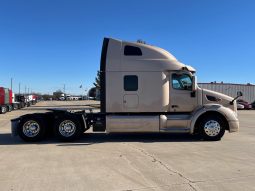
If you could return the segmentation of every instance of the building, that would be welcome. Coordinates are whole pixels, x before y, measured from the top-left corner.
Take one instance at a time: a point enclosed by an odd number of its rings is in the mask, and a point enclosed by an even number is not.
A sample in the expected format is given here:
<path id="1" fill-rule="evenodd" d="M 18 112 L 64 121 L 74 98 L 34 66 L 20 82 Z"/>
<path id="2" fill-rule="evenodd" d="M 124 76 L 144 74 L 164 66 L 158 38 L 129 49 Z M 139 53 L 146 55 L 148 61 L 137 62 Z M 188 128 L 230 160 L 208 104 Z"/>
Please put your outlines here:
<path id="1" fill-rule="evenodd" d="M 211 90 L 222 93 L 228 95 L 232 97 L 236 97 L 237 93 L 237 91 L 241 91 L 243 94 L 242 98 L 239 99 L 242 99 L 249 102 L 250 103 L 254 101 L 255 99 L 255 85 L 249 84 L 251 83 L 245 84 L 240 84 L 222 83 L 224 82 L 220 83 L 213 82 L 211 83 L 198 83 L 198 86 L 202 88 Z"/>

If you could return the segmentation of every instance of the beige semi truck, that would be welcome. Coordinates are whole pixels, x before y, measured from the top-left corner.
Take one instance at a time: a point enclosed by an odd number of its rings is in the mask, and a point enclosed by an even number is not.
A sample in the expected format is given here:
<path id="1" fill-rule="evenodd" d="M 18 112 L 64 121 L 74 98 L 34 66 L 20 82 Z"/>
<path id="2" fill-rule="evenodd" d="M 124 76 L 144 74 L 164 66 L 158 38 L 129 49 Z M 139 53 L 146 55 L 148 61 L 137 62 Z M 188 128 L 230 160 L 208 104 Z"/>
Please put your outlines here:
<path id="1" fill-rule="evenodd" d="M 55 110 L 51 110 L 45 113 L 40 113 L 28 114 L 12 120 L 12 135 L 18 135 L 26 141 L 35 141 L 42 140 L 47 132 L 52 130 L 57 137 L 62 140 L 69 141 L 77 139 L 82 133 L 91 128 L 96 132 L 117 133 L 135 132 L 138 133 L 182 133 L 197 134 L 205 140 L 220 140 L 226 131 L 235 132 L 239 130 L 239 122 L 237 116 L 237 108 L 236 99 L 243 94 L 237 91 L 237 97 L 233 98 L 217 92 L 199 88 L 197 84 L 197 79 L 195 75 L 195 69 L 178 61 L 174 56 L 165 50 L 158 47 L 140 43 L 130 42 L 109 38 L 105 38 L 102 47 L 100 69 L 100 82 L 101 80 L 100 99 L 101 103 L 100 112 L 85 109 L 81 111 Z"/>

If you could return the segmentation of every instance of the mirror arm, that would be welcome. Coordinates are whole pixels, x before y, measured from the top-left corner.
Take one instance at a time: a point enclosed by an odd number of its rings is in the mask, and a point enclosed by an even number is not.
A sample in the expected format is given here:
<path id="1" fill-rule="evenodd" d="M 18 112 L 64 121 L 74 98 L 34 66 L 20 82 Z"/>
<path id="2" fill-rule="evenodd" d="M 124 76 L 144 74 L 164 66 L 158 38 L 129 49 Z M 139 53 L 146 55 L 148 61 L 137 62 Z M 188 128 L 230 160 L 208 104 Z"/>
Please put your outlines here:
<path id="1" fill-rule="evenodd" d="M 238 96 L 234 98 L 230 103 L 232 106 L 233 104 L 233 102 L 240 97 L 242 96 Z"/>

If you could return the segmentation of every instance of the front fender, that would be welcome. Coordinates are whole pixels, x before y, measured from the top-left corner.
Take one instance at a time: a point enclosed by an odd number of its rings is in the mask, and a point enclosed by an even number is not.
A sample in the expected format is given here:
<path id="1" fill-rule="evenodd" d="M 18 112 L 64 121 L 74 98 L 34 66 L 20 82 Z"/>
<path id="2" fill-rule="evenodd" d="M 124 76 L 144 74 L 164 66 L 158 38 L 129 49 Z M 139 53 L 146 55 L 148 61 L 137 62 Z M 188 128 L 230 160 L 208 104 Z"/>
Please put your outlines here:
<path id="1" fill-rule="evenodd" d="M 205 113 L 210 111 L 217 112 L 224 116 L 228 123 L 230 132 L 234 132 L 238 131 L 239 127 L 239 122 L 237 116 L 237 114 L 232 110 L 219 104 L 207 104 L 197 109 L 193 112 L 192 113 L 192 117 L 190 123 L 190 133 L 193 134 L 194 132 L 196 122 L 199 117 Z"/>

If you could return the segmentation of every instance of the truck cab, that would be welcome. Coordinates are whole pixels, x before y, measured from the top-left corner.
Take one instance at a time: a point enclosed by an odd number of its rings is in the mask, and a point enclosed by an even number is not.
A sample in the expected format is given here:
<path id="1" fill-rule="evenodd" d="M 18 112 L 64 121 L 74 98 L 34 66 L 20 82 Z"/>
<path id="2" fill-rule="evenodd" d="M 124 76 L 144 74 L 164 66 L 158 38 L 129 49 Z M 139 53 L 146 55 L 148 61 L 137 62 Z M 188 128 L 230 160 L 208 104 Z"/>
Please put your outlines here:
<path id="1" fill-rule="evenodd" d="M 26 115 L 25 119 L 21 118 L 13 120 L 13 133 L 17 132 L 23 139 L 27 139 L 24 134 L 25 130 L 31 128 L 33 131 L 37 127 L 45 127 L 39 124 L 46 120 L 39 119 L 37 125 L 33 125 L 37 118 L 43 118 L 48 117 L 52 124 L 48 125 L 53 127 L 57 136 L 65 140 L 71 140 L 75 138 L 76 134 L 69 135 L 62 132 L 65 128 L 69 131 L 74 131 L 80 128 L 79 133 L 91 128 L 95 131 L 102 131 L 108 133 L 119 133 L 132 132 L 143 133 L 147 132 L 164 133 L 182 133 L 199 134 L 203 139 L 210 140 L 220 140 L 227 129 L 230 132 L 238 131 L 239 123 L 237 116 L 237 109 L 236 100 L 241 94 L 234 98 L 215 92 L 198 87 L 195 69 L 178 61 L 174 56 L 165 50 L 158 47 L 141 43 L 129 42 L 105 37 L 102 48 L 100 67 L 100 100 L 101 104 L 99 113 L 87 112 L 85 111 L 76 113 L 51 111 L 47 114 Z M 23 125 L 32 117 L 34 122 L 27 126 Z"/>
<path id="2" fill-rule="evenodd" d="M 232 132 L 237 131 L 238 127 L 236 104 L 231 97 L 215 92 L 198 88 L 195 74 L 196 70 L 192 67 L 184 64 L 179 61 L 170 53 L 160 48 L 153 46 L 139 43 L 135 43 L 112 39 L 105 39 L 103 48 L 101 64 L 101 71 L 102 77 L 101 86 L 106 88 L 101 90 L 101 104 L 102 112 L 106 114 L 106 132 L 113 132 L 185 132 L 192 133 L 201 131 L 202 125 L 206 126 L 205 138 L 208 132 L 208 139 L 215 139 L 214 135 L 224 132 L 219 128 L 223 128 Z"/>

